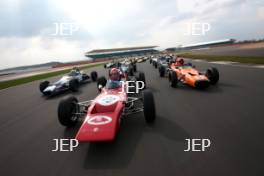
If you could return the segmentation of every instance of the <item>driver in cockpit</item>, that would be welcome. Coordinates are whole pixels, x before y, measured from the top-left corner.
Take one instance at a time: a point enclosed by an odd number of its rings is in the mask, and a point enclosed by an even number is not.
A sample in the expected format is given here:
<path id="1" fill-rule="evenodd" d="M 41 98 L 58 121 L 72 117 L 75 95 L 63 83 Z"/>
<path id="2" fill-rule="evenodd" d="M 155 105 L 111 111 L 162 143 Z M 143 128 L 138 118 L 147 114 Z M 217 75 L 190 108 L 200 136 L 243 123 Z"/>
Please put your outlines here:
<path id="1" fill-rule="evenodd" d="M 109 79 L 107 83 L 107 88 L 112 89 L 114 89 L 122 86 L 121 77 L 122 79 L 122 74 L 120 70 L 116 68 L 112 68 L 109 73 Z"/>

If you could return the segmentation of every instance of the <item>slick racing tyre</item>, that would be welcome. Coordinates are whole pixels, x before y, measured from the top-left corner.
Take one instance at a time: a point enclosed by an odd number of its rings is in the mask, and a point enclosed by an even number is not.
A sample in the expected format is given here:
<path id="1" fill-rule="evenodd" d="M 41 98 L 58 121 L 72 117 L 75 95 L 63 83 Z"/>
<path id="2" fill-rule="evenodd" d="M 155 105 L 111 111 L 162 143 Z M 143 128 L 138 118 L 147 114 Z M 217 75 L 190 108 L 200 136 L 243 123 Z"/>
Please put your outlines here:
<path id="1" fill-rule="evenodd" d="M 43 92 L 49 85 L 50 84 L 49 81 L 44 81 L 40 83 L 39 88 L 40 92 L 43 93 Z"/>
<path id="2" fill-rule="evenodd" d="M 70 79 L 69 85 L 69 89 L 74 92 L 78 91 L 78 88 L 79 84 L 78 80 L 74 79 L 72 79 L 71 81 Z"/>
<path id="3" fill-rule="evenodd" d="M 152 92 L 148 90 L 144 90 L 143 93 L 143 99 L 144 113 L 145 121 L 148 123 L 152 123 L 154 122 L 156 118 L 156 114 L 154 98 Z"/>
<path id="4" fill-rule="evenodd" d="M 77 114 L 75 114 L 79 112 L 78 99 L 72 96 L 70 97 L 69 97 L 60 101 L 59 103 L 58 110 L 58 119 L 60 123 L 64 126 L 70 127 L 75 125 L 76 124 L 78 119 L 78 115 Z"/>
<path id="5" fill-rule="evenodd" d="M 157 68 L 157 62 L 154 62 L 154 67 Z"/>
<path id="6" fill-rule="evenodd" d="M 101 78 L 100 76 L 97 80 L 97 87 L 99 91 L 100 92 L 101 92 L 101 88 L 105 87 L 107 83 L 107 79 L 103 76 Z"/>
<path id="7" fill-rule="evenodd" d="M 169 80 L 171 87 L 175 87 L 174 88 L 177 86 L 178 82 L 178 78 L 176 72 L 172 71 L 169 73 Z"/>
<path id="8" fill-rule="evenodd" d="M 91 78 L 93 82 L 94 80 L 94 83 L 97 79 L 98 75 L 96 71 L 92 71 L 91 74 Z"/>
<path id="9" fill-rule="evenodd" d="M 135 64 L 133 64 L 133 71 L 136 72 L 137 72 L 137 65 Z"/>
<path id="10" fill-rule="evenodd" d="M 164 77 L 165 75 L 165 67 L 164 66 L 160 66 L 159 69 L 160 77 Z"/>
<path id="11" fill-rule="evenodd" d="M 134 71 L 133 67 L 130 66 L 128 69 L 128 75 L 130 76 L 134 76 Z"/>
<path id="12" fill-rule="evenodd" d="M 137 81 L 141 81 L 144 82 L 144 90 L 146 88 L 146 84 L 145 75 L 143 72 L 139 72 L 138 76 Z"/>
<path id="13" fill-rule="evenodd" d="M 206 71 L 206 75 L 208 79 L 209 79 L 211 84 L 214 85 L 219 81 L 219 73 L 217 69 L 213 67 L 211 68 Z"/>

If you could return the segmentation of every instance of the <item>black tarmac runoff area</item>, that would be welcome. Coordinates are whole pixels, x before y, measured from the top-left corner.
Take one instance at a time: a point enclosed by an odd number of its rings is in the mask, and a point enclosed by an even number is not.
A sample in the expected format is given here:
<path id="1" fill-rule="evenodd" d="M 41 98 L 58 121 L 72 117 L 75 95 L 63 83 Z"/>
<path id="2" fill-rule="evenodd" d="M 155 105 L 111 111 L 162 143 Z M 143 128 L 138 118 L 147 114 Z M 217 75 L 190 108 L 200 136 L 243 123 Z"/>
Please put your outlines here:
<path id="1" fill-rule="evenodd" d="M 218 84 L 210 87 L 206 90 L 199 90 L 183 85 L 173 88 L 169 86 L 168 78 L 160 78 L 157 70 L 148 62 L 138 64 L 138 70 L 144 71 L 146 76 L 147 88 L 153 92 L 156 106 L 157 118 L 154 124 L 150 125 L 146 124 L 142 113 L 125 118 L 121 123 L 121 128 L 115 141 L 99 143 L 82 143 L 71 152 L 54 152 L 55 144 L 54 139 L 74 138 L 79 126 L 72 128 L 64 128 L 57 120 L 57 109 L 59 101 L 66 96 L 73 95 L 81 101 L 89 100 L 95 98 L 98 93 L 96 83 L 90 82 L 80 87 L 79 91 L 75 93 L 69 92 L 50 98 L 43 97 L 39 91 L 39 81 L 10 88 L 0 91 L 0 176 L 7 176 L 146 176 L 264 176 L 264 69 L 243 66 L 223 65 L 204 62 L 193 62 L 200 71 L 212 67 L 217 67 L 220 73 L 220 80 Z M 209 139 L 211 143 L 210 147 L 205 148 L 205 151 L 183 151 L 187 149 L 186 139 Z M 90 72 L 95 69 L 99 75 L 107 75 L 107 71 L 102 66 L 86 70 Z M 52 77 L 49 81 L 56 80 L 60 77 Z"/>

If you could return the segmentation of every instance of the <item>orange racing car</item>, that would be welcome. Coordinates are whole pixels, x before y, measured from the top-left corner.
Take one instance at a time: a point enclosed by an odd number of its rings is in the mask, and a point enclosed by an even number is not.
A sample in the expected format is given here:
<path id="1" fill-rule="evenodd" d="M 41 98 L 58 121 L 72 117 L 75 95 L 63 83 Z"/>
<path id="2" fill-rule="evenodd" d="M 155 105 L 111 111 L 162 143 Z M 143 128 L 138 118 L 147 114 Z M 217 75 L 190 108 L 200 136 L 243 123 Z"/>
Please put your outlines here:
<path id="1" fill-rule="evenodd" d="M 172 87 L 176 87 L 179 82 L 186 84 L 199 89 L 203 89 L 208 87 L 211 85 L 215 85 L 219 80 L 219 73 L 217 69 L 213 67 L 209 69 L 207 69 L 205 73 L 199 72 L 191 63 L 185 64 L 183 59 L 181 58 L 177 58 L 176 61 L 171 63 L 167 71 L 170 84 Z"/>

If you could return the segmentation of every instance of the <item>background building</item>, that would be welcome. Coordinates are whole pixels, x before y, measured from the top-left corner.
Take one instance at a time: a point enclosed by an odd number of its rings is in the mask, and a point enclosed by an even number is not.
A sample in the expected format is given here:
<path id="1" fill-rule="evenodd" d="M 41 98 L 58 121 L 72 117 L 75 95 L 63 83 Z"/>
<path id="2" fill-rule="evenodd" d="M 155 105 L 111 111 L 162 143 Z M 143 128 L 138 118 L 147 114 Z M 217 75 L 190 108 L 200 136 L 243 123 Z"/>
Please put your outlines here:
<path id="1" fill-rule="evenodd" d="M 95 60 L 96 59 L 113 58 L 121 57 L 134 56 L 138 56 L 148 54 L 153 54 L 158 52 L 158 50 L 154 49 L 158 46 L 144 46 L 142 47 L 134 47 L 122 48 L 104 49 L 98 49 L 90 51 L 85 53 L 85 56 L 91 58 Z"/>

